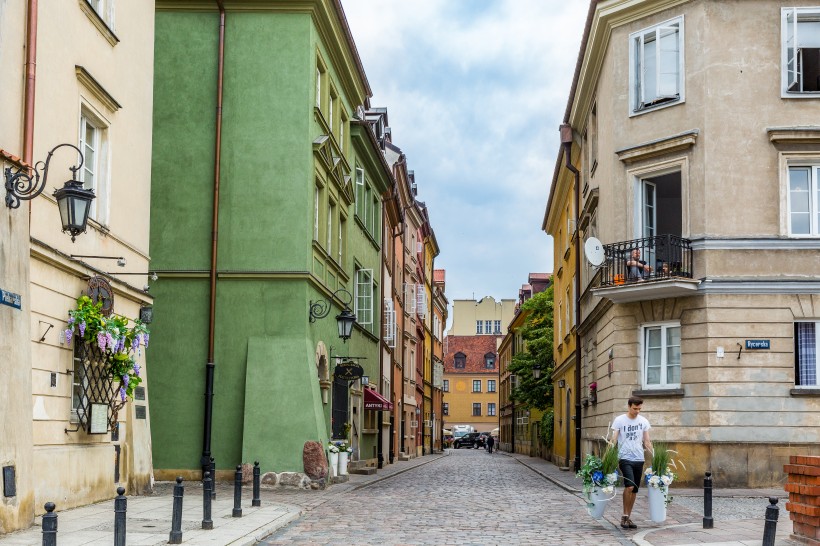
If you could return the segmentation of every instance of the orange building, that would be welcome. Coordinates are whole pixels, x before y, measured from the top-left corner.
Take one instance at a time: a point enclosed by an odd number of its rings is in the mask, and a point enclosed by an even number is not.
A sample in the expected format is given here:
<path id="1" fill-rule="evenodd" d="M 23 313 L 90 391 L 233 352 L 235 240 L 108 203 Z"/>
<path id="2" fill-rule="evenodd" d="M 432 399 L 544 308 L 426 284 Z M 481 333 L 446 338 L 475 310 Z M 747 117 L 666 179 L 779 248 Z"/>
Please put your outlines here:
<path id="1" fill-rule="evenodd" d="M 444 427 L 449 428 L 456 425 L 471 425 L 479 432 L 488 432 L 497 427 L 499 422 L 498 413 L 498 380 L 497 335 L 465 336 L 451 336 L 447 337 L 444 364 Z"/>

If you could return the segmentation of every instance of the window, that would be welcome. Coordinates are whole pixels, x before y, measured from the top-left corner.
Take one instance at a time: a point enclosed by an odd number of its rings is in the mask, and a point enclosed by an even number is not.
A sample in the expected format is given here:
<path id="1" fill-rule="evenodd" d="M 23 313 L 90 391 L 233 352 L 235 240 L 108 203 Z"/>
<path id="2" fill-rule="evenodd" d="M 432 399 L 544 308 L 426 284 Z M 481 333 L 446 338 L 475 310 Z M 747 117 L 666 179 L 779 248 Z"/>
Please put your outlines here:
<path id="1" fill-rule="evenodd" d="M 333 240 L 333 234 L 332 234 L 334 223 L 335 225 L 334 218 L 336 208 L 336 204 L 332 201 L 330 201 L 328 207 L 327 213 L 326 236 L 326 251 L 331 257 L 333 254 L 332 244 Z"/>
<path id="2" fill-rule="evenodd" d="M 788 195 L 789 209 L 789 234 L 795 236 L 820 236 L 820 165 L 812 166 L 789 166 L 788 174 L 789 191 Z"/>
<path id="3" fill-rule="evenodd" d="M 781 36 L 781 79 L 782 83 L 781 96 L 785 97 L 794 96 L 820 96 L 820 7 L 810 7 L 802 8 L 790 7 L 781 9 L 781 23 L 782 27 Z"/>
<path id="4" fill-rule="evenodd" d="M 819 385 L 817 372 L 818 364 L 818 354 L 820 354 L 820 321 L 795 323 L 795 385 L 803 387 L 816 387 Z"/>
<path id="5" fill-rule="evenodd" d="M 83 153 L 83 165 L 80 171 L 80 179 L 83 183 L 83 188 L 94 190 L 96 198 L 91 202 L 89 216 L 101 224 L 107 224 L 108 193 L 107 166 L 107 128 L 99 119 L 84 108 L 81 112 L 79 146 Z"/>
<path id="6" fill-rule="evenodd" d="M 427 314 L 427 296 L 425 288 L 423 284 L 417 284 L 416 289 L 416 310 L 417 314 L 424 318 Z"/>
<path id="7" fill-rule="evenodd" d="M 485 368 L 488 369 L 493 369 L 495 368 L 495 364 L 496 356 L 494 353 L 486 353 L 484 356 L 484 360 Z"/>
<path id="8" fill-rule="evenodd" d="M 476 322 L 476 334 L 482 334 L 483 332 L 483 321 L 479 320 L 477 321 Z"/>
<path id="9" fill-rule="evenodd" d="M 443 403 L 443 414 L 446 416 L 450 415 L 449 414 L 449 403 Z"/>
<path id="10" fill-rule="evenodd" d="M 480 393 L 482 385 L 481 384 L 481 380 L 473 380 L 473 384 L 472 391 L 474 393 Z"/>
<path id="11" fill-rule="evenodd" d="M 355 285 L 355 308 L 356 322 L 361 325 L 370 325 L 373 321 L 373 269 L 357 269 L 355 273 L 356 284 Z"/>
<path id="12" fill-rule="evenodd" d="M 680 383 L 681 353 L 681 332 L 679 324 L 665 324 L 661 325 L 646 326 L 643 329 L 643 356 L 644 384 L 646 388 L 657 387 L 678 387 Z"/>
<path id="13" fill-rule="evenodd" d="M 487 334 L 491 334 L 492 332 L 492 327 L 493 321 L 490 320 L 486 320 L 485 323 L 485 333 Z"/>
<path id="14" fill-rule="evenodd" d="M 495 320 L 494 325 L 494 333 L 497 334 L 501 334 L 501 321 L 499 320 Z"/>
<path id="15" fill-rule="evenodd" d="M 597 166 L 597 151 L 598 141 L 597 134 L 598 130 L 597 123 L 597 103 L 591 107 L 588 129 L 589 151 L 589 177 L 592 178 Z"/>
<path id="16" fill-rule="evenodd" d="M 340 214 L 339 219 L 338 244 L 337 255 L 337 259 L 340 265 L 343 265 L 343 262 L 345 246 L 346 218 Z"/>
<path id="17" fill-rule="evenodd" d="M 454 357 L 454 364 L 455 368 L 462 369 L 466 367 L 466 355 L 461 352 L 457 352 Z"/>
<path id="18" fill-rule="evenodd" d="M 114 0 L 88 0 L 89 4 L 110 29 L 114 29 Z"/>
<path id="19" fill-rule="evenodd" d="M 684 101 L 684 80 L 683 73 L 684 63 L 683 16 L 640 31 L 630 35 L 630 114 L 636 114 L 658 106 L 678 103 Z"/>
<path id="20" fill-rule="evenodd" d="M 335 91 L 331 89 L 328 104 L 328 117 L 327 121 L 331 135 L 335 132 L 335 122 L 334 111 L 338 100 Z"/>
<path id="21" fill-rule="evenodd" d="M 320 195 L 320 188 L 316 186 L 314 196 L 314 228 L 313 239 L 318 242 L 319 239 L 319 217 Z"/>
<path id="22" fill-rule="evenodd" d="M 495 416 L 496 414 L 496 403 L 487 403 L 487 415 L 490 416 Z"/>
<path id="23" fill-rule="evenodd" d="M 496 392 L 496 380 L 487 380 L 487 392 L 492 393 Z"/>
<path id="24" fill-rule="evenodd" d="M 416 304 L 417 302 L 415 294 L 416 285 L 413 283 L 405 283 L 404 286 L 405 303 L 404 310 L 407 314 L 412 314 L 416 313 Z"/>
<path id="25" fill-rule="evenodd" d="M 322 73 L 321 69 L 317 66 L 316 75 L 316 85 L 315 89 L 316 99 L 316 107 L 321 109 L 322 91 L 322 86 L 321 82 L 322 78 Z"/>
<path id="26" fill-rule="evenodd" d="M 481 416 L 481 403 L 473 403 L 472 406 L 472 416 Z"/>
<path id="27" fill-rule="evenodd" d="M 449 380 L 445 379 L 444 381 L 443 379 L 443 391 L 445 392 L 449 392 Z"/>
<path id="28" fill-rule="evenodd" d="M 385 298 L 384 303 L 384 317 L 383 321 L 384 327 L 384 334 L 383 338 L 386 344 L 390 347 L 395 347 L 396 335 L 396 327 L 395 312 L 393 302 L 391 298 Z"/>

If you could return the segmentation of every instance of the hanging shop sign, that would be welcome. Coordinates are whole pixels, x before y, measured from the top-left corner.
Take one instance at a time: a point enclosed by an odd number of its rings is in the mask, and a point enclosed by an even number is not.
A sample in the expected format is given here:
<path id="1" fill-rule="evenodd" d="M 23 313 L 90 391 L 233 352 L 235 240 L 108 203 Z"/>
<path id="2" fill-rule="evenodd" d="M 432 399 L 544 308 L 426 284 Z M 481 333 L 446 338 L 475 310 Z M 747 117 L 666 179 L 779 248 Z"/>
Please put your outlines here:
<path id="1" fill-rule="evenodd" d="M 361 378 L 364 374 L 363 368 L 354 361 L 344 361 L 336 365 L 334 372 L 335 378 L 342 380 L 353 381 Z"/>

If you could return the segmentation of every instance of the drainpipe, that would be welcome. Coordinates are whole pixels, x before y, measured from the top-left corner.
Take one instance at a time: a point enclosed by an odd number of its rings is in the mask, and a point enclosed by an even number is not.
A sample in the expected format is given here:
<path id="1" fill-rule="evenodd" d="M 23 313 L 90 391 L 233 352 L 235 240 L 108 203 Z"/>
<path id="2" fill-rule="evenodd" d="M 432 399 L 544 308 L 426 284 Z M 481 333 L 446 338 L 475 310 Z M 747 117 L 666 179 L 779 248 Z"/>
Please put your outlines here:
<path id="1" fill-rule="evenodd" d="M 23 148 L 22 157 L 24 162 L 29 165 L 33 165 L 34 114 L 35 110 L 36 66 L 36 51 L 38 16 L 38 0 L 28 0 L 27 11 L 26 38 L 26 53 L 25 76 L 23 135 Z"/>
<path id="2" fill-rule="evenodd" d="M 576 237 L 575 238 L 575 316 L 576 322 L 581 318 L 580 301 L 581 282 L 580 277 L 580 233 L 578 233 L 580 200 L 580 172 L 572 164 L 571 157 L 573 138 L 573 131 L 571 125 L 565 123 L 560 126 L 561 142 L 564 147 L 565 167 L 574 174 L 574 212 Z M 575 445 L 574 471 L 577 472 L 580 468 L 581 435 L 582 431 L 581 418 L 581 351 L 579 329 L 576 323 L 575 346 L 575 360 L 576 360 L 574 381 L 575 385 Z"/>
<path id="3" fill-rule="evenodd" d="M 215 136 L 214 171 L 212 222 L 211 260 L 210 273 L 210 302 L 208 356 L 206 367 L 203 449 L 202 456 L 200 463 L 204 473 L 210 467 L 215 363 L 214 353 L 215 335 L 215 314 L 218 246 L 218 224 L 221 146 L 224 56 L 225 21 L 226 17 L 223 0 L 216 0 L 219 11 L 218 66 L 217 81 L 216 129 Z"/>

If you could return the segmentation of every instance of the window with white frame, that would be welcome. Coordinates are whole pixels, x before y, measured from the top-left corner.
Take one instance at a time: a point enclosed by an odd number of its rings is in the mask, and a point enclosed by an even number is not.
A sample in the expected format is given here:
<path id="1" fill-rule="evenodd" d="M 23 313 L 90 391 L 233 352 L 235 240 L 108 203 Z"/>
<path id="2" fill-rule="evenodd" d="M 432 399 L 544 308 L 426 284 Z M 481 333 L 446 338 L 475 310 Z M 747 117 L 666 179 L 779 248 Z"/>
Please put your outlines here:
<path id="1" fill-rule="evenodd" d="M 680 386 L 681 359 L 681 328 L 679 323 L 666 323 L 668 324 L 647 325 L 642 327 L 643 365 L 644 387 L 649 388 L 667 388 Z"/>
<path id="2" fill-rule="evenodd" d="M 449 403 L 443 403 L 443 414 L 446 416 L 450 415 L 449 414 Z"/>
<path id="3" fill-rule="evenodd" d="M 425 288 L 423 284 L 417 284 L 416 289 L 416 313 L 422 317 L 426 317 L 427 313 L 427 296 Z"/>
<path id="4" fill-rule="evenodd" d="M 384 317 L 383 321 L 384 327 L 384 333 L 383 338 L 386 344 L 390 347 L 395 347 L 396 333 L 396 327 L 395 312 L 393 302 L 391 298 L 385 298 L 384 303 Z"/>
<path id="5" fill-rule="evenodd" d="M 373 269 L 357 269 L 355 273 L 355 308 L 356 322 L 361 325 L 370 325 L 373 321 Z"/>
<path id="6" fill-rule="evenodd" d="M 473 403 L 472 406 L 472 416 L 481 416 L 481 403 Z"/>
<path id="7" fill-rule="evenodd" d="M 487 380 L 487 392 L 492 393 L 496 392 L 496 380 Z"/>
<path id="8" fill-rule="evenodd" d="M 108 202 L 108 157 L 107 126 L 101 120 L 83 107 L 81 114 L 80 123 L 79 147 L 83 153 L 83 165 L 80 171 L 80 179 L 83 183 L 83 188 L 94 190 L 96 198 L 91 202 L 89 216 L 101 224 L 107 224 Z"/>
<path id="9" fill-rule="evenodd" d="M 501 321 L 499 320 L 495 320 L 494 323 L 494 333 L 497 334 L 501 334 Z"/>
<path id="10" fill-rule="evenodd" d="M 788 199 L 788 216 L 789 236 L 820 236 L 820 164 L 815 165 L 789 165 L 788 170 L 788 182 L 789 186 Z"/>
<path id="11" fill-rule="evenodd" d="M 443 381 L 443 392 L 449 392 L 449 380 L 445 379 Z"/>
<path id="12" fill-rule="evenodd" d="M 89 4 L 110 29 L 114 29 L 114 0 L 87 0 Z"/>
<path id="13" fill-rule="evenodd" d="M 326 246 L 325 246 L 327 253 L 331 256 L 333 256 L 333 250 L 332 246 L 333 240 L 333 226 L 335 225 L 334 218 L 335 213 L 336 209 L 336 204 L 331 200 L 328 205 L 327 213 L 326 234 Z"/>
<path id="14" fill-rule="evenodd" d="M 472 392 L 475 393 L 480 393 L 482 389 L 481 380 L 473 380 Z"/>
<path id="15" fill-rule="evenodd" d="M 636 114 L 656 107 L 683 102 L 684 98 L 684 24 L 683 15 L 652 27 L 630 34 L 630 114 Z"/>
<path id="16" fill-rule="evenodd" d="M 476 323 L 476 334 L 482 334 L 483 332 L 483 321 L 479 320 L 477 320 Z"/>
<path id="17" fill-rule="evenodd" d="M 315 88 L 316 100 L 316 107 L 321 109 L 322 93 L 322 73 L 321 68 L 317 66 L 316 73 L 316 84 Z"/>
<path id="18" fill-rule="evenodd" d="M 820 6 L 812 7 L 781 7 L 781 97 L 793 97 L 820 96 Z"/>
<path id="19" fill-rule="evenodd" d="M 345 239 L 344 235 L 346 232 L 346 219 L 340 212 L 339 219 L 338 242 L 337 259 L 340 265 L 343 265 L 344 251 L 345 243 Z"/>
<path id="20" fill-rule="evenodd" d="M 794 334 L 795 346 L 795 385 L 799 387 L 815 387 L 820 386 L 820 382 L 818 382 L 818 354 L 820 354 L 820 321 L 809 321 L 807 322 L 796 322 Z"/>
<path id="21" fill-rule="evenodd" d="M 314 220 L 313 239 L 317 242 L 319 239 L 319 227 L 320 223 L 319 219 L 320 209 L 320 188 L 317 186 L 314 193 Z"/>
<path id="22" fill-rule="evenodd" d="M 487 334 L 491 334 L 492 332 L 492 327 L 493 321 L 491 320 L 486 320 L 485 323 L 485 333 Z"/>
<path id="23" fill-rule="evenodd" d="M 491 402 L 487 404 L 487 415 L 490 416 L 495 416 L 496 414 L 496 403 Z"/>
<path id="24" fill-rule="evenodd" d="M 416 304 L 417 302 L 415 292 L 416 288 L 416 284 L 412 283 L 405 283 L 404 285 L 405 305 L 404 309 L 406 313 L 411 314 L 416 313 Z"/>

